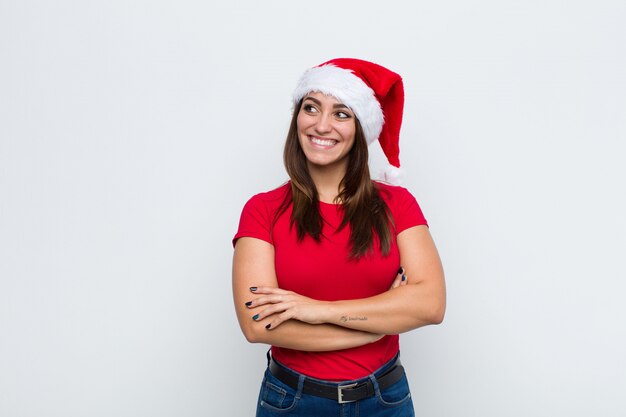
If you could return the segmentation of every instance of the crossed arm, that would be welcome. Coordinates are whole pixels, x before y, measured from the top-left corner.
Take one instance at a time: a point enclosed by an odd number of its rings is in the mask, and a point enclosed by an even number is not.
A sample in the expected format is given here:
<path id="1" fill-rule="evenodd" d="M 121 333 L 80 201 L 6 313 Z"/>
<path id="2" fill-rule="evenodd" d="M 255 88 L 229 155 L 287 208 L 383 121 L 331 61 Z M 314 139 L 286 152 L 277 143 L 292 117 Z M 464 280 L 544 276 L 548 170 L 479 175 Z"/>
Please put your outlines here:
<path id="1" fill-rule="evenodd" d="M 445 283 L 440 259 L 427 227 L 415 226 L 400 233 L 396 238 L 406 281 L 400 273 L 389 290 L 376 296 L 360 299 L 329 302 L 316 300 L 278 288 L 274 265 L 274 249 L 271 244 L 254 238 L 240 238 L 236 243 L 233 264 L 233 294 L 239 323 L 247 341 L 307 351 L 326 351 L 350 348 L 378 341 L 383 335 L 402 333 L 425 325 L 441 323 L 445 309 Z"/>

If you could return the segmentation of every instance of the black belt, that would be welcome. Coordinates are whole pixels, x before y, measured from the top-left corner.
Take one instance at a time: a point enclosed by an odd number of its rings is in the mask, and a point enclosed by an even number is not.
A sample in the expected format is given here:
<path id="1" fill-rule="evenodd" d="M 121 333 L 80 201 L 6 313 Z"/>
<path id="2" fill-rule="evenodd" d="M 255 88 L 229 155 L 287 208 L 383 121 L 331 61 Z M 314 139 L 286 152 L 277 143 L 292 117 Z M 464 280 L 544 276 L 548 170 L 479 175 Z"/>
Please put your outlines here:
<path id="1" fill-rule="evenodd" d="M 309 378 L 305 378 L 303 385 L 303 393 L 334 400 L 341 403 L 353 402 L 373 396 L 375 391 L 372 381 L 369 379 L 360 383 L 328 385 L 319 383 Z M 397 382 L 403 377 L 404 369 L 400 363 L 400 359 L 398 359 L 385 373 L 380 376 L 376 377 L 380 391 L 382 391 Z M 299 377 L 271 359 L 269 365 L 269 369 L 272 375 L 287 385 L 297 390 L 298 388 Z"/>

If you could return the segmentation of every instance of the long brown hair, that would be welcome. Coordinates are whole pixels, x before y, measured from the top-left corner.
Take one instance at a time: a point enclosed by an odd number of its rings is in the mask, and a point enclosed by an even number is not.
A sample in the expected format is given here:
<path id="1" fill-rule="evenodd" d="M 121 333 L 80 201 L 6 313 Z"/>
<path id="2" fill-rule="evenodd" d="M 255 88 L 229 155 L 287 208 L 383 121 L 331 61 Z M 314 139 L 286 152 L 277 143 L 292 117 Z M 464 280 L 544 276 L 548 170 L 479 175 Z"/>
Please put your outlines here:
<path id="1" fill-rule="evenodd" d="M 389 254 L 391 247 L 391 232 L 392 218 L 387 205 L 381 197 L 375 184 L 371 181 L 368 163 L 368 147 L 359 121 L 355 117 L 356 129 L 354 144 L 348 155 L 348 162 L 346 172 L 340 184 L 340 191 L 337 200 L 342 203 L 343 217 L 339 230 L 350 224 L 350 258 L 356 259 L 373 252 L 375 238 L 377 236 L 383 256 Z M 307 160 L 299 141 L 297 123 L 297 117 L 303 101 L 300 101 L 294 110 L 284 149 L 284 163 L 291 180 L 291 189 L 277 214 L 276 218 L 286 210 L 289 205 L 293 205 L 291 217 L 291 228 L 295 225 L 299 242 L 308 234 L 317 242 L 321 241 L 323 221 L 319 211 L 319 195 L 308 170 Z"/>

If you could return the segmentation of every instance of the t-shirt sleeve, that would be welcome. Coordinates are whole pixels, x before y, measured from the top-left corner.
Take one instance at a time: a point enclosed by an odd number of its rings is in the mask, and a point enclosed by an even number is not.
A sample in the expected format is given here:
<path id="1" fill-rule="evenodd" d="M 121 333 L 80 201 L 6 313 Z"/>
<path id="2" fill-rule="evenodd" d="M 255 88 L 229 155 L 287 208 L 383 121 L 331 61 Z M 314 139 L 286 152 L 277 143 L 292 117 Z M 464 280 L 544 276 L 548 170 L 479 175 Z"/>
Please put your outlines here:
<path id="1" fill-rule="evenodd" d="M 260 195 L 254 195 L 245 205 L 241 214 L 238 230 L 232 241 L 234 247 L 237 240 L 242 237 L 251 237 L 263 240 L 273 245 L 271 234 L 271 226 L 272 220 L 270 217 L 267 205 L 263 200 Z"/>
<path id="2" fill-rule="evenodd" d="M 414 196 L 409 191 L 404 188 L 398 187 L 398 189 L 394 199 L 393 198 L 394 206 L 392 210 L 397 234 L 409 228 L 420 225 L 424 225 L 429 226 L 420 207 Z"/>

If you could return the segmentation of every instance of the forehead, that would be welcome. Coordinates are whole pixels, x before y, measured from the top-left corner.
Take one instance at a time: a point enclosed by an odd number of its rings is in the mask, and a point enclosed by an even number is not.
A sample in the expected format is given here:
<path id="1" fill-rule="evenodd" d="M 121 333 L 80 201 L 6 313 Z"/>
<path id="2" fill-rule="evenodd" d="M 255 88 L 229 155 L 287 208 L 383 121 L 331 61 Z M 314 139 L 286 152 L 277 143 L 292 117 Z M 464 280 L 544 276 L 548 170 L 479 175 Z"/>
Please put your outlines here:
<path id="1" fill-rule="evenodd" d="M 335 97 L 329 94 L 327 94 L 317 91 L 312 91 L 308 93 L 304 96 L 305 101 L 308 97 L 316 99 L 324 104 L 328 104 L 332 105 L 337 104 L 345 104 Z"/>

